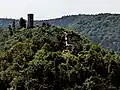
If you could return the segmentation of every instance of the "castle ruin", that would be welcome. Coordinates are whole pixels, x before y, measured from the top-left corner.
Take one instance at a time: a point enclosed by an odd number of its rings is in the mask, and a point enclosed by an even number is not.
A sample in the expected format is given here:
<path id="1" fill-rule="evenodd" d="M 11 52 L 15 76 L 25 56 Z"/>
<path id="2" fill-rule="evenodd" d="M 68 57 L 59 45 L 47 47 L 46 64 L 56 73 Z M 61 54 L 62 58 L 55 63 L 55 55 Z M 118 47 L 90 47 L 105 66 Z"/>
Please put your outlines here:
<path id="1" fill-rule="evenodd" d="M 28 17 L 27 28 L 33 28 L 34 26 L 34 15 L 32 14 L 28 14 Z"/>

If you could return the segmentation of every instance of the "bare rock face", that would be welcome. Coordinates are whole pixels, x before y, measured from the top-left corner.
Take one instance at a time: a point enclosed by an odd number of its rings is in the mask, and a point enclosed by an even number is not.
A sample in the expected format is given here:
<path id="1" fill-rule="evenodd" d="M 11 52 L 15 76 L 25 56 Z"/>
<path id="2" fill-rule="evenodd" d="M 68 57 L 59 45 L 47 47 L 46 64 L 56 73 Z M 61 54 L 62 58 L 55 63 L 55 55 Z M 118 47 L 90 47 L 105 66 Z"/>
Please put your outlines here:
<path id="1" fill-rule="evenodd" d="M 78 45 L 80 38 L 80 36 L 75 34 L 75 33 L 72 32 L 68 33 L 65 32 L 65 39 L 66 45 L 66 49 L 68 49 L 76 53 L 79 52 L 80 47 Z"/>

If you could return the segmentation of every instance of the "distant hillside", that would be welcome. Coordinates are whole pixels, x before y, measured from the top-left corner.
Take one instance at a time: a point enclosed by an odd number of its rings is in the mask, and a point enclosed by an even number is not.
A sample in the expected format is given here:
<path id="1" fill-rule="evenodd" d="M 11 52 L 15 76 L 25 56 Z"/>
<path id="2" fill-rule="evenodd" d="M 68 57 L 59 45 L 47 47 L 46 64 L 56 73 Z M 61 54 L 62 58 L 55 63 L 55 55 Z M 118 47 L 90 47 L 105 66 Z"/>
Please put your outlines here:
<path id="1" fill-rule="evenodd" d="M 9 24 L 11 24 L 12 23 L 12 19 L 0 18 L 0 27 L 3 28 L 7 28 Z"/>
<path id="2" fill-rule="evenodd" d="M 120 53 L 120 38 L 119 40 L 120 36 L 120 14 L 112 14 L 106 13 L 106 14 L 90 15 L 79 14 L 79 15 L 64 16 L 61 18 L 54 19 L 42 21 L 38 21 L 40 20 L 34 22 L 36 26 L 37 25 L 41 25 L 42 22 L 47 22 L 53 25 L 58 26 L 66 27 L 72 29 L 77 32 L 77 33 L 86 35 L 90 40 L 98 44 L 102 47 L 114 50 L 118 53 Z M 8 27 L 9 24 L 11 24 L 12 20 L 6 19 L 8 20 L 4 19 L 0 19 L 0 27 Z M 19 22 L 17 21 L 16 21 L 17 23 Z"/>
<path id="3" fill-rule="evenodd" d="M 117 51 L 119 54 L 120 52 L 120 38 L 119 40 L 120 36 L 120 14 L 112 14 L 106 13 L 106 14 L 90 15 L 79 15 L 65 16 L 61 18 L 49 20 L 44 21 L 47 22 L 48 22 L 53 25 L 61 26 L 66 27 L 72 29 L 77 32 L 81 34 L 83 34 L 87 36 L 88 36 L 89 39 L 96 43 L 105 48 L 111 49 Z"/>
<path id="4" fill-rule="evenodd" d="M 6 27 L 7 29 L 10 24 L 11 26 L 14 19 L 2 18 L 0 18 L 0 28 L 6 29 Z M 18 26 L 18 22 L 19 24 L 18 20 L 14 21 L 16 22 L 16 26 Z"/>

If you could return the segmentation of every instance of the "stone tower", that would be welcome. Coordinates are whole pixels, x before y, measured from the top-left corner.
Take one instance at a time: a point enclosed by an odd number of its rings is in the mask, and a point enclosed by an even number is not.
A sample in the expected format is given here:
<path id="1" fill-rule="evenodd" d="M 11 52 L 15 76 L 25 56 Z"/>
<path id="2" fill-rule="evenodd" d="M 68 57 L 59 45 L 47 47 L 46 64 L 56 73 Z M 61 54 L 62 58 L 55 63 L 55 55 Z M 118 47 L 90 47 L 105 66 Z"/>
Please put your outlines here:
<path id="1" fill-rule="evenodd" d="M 28 19 L 27 28 L 33 28 L 34 26 L 34 17 L 33 19 L 34 15 L 32 14 L 28 14 Z"/>

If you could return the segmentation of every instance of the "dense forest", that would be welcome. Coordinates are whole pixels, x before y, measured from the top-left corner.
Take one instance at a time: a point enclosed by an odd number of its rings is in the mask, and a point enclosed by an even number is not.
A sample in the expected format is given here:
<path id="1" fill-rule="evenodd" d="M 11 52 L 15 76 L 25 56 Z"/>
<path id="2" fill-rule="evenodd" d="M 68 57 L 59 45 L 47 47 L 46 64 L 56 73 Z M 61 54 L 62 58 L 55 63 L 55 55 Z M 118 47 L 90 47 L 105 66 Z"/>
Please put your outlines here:
<path id="1" fill-rule="evenodd" d="M 1 30 L 0 33 L 0 89 L 3 90 L 9 90 L 7 89 L 14 90 L 119 90 L 120 84 L 120 56 L 116 55 L 114 51 L 110 51 L 100 48 L 99 45 L 94 44 L 88 40 L 85 36 L 76 34 L 76 33 L 71 30 L 59 27 L 51 26 L 43 26 L 31 29 L 26 29 L 24 28 L 20 29 L 16 29 L 12 31 L 12 35 L 10 30 Z M 75 51 L 65 47 L 65 37 L 64 33 L 66 32 L 67 33 L 71 33 L 75 36 L 77 36 L 78 40 L 76 41 L 78 48 L 77 48 L 79 52 L 75 53 Z"/>
<path id="2" fill-rule="evenodd" d="M 51 24 L 65 27 L 75 30 L 77 33 L 86 35 L 90 40 L 100 45 L 101 47 L 106 48 L 114 50 L 118 53 L 120 53 L 120 38 L 119 40 L 120 36 L 120 14 L 114 14 L 104 13 L 106 14 L 90 15 L 81 15 L 81 14 L 79 15 L 65 16 L 61 18 L 51 20 L 47 20 L 47 22 L 51 23 Z"/>
<path id="3" fill-rule="evenodd" d="M 102 47 L 104 48 L 108 48 L 110 50 L 115 50 L 119 55 L 120 53 L 120 38 L 119 40 L 120 36 L 120 14 L 111 14 L 107 13 L 103 14 L 89 15 L 82 14 L 76 15 L 63 16 L 62 18 L 53 19 L 44 21 L 45 20 L 41 21 L 38 20 L 33 23 L 37 26 L 37 25 L 41 25 L 41 22 L 49 22 L 51 25 L 60 26 L 64 27 L 69 28 L 77 32 L 77 33 L 86 35 L 91 41 L 98 44 Z M 11 19 L 0 19 L 0 27 L 4 27 L 4 28 L 6 27 L 7 28 L 10 23 L 14 20 Z M 16 20 L 16 24 L 18 21 L 19 20 Z"/>

